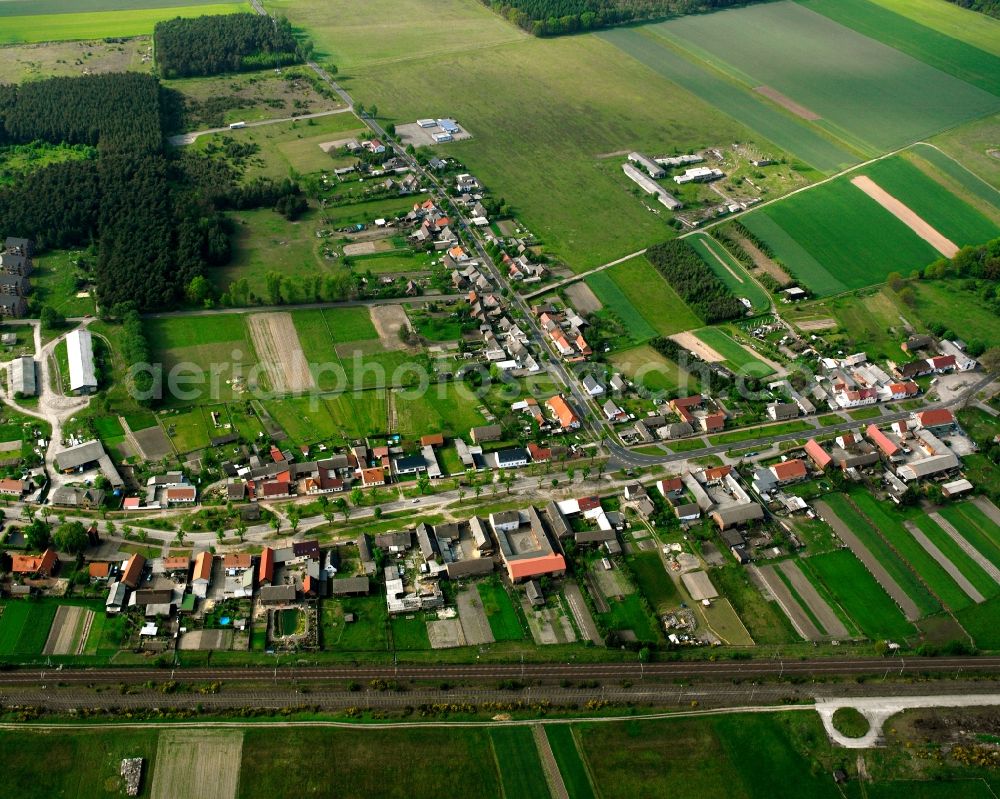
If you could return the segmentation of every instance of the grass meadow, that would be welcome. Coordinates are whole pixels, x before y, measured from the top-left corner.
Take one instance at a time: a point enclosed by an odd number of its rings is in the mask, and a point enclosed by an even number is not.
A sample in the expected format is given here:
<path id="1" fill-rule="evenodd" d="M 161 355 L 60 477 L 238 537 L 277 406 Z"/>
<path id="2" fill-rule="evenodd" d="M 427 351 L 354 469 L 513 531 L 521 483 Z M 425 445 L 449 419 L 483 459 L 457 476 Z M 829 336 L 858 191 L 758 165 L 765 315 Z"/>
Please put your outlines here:
<path id="1" fill-rule="evenodd" d="M 524 631 L 518 615 L 509 595 L 503 585 L 498 582 L 479 582 L 476 586 L 492 632 L 496 641 L 514 641 L 521 640 L 524 636 Z"/>
<path id="2" fill-rule="evenodd" d="M 773 88 L 821 117 L 815 123 L 846 143 L 868 148 L 870 155 L 895 149 L 966 121 L 1000 110 L 1000 97 L 972 85 L 791 1 L 755 5 L 713 14 L 688 16 L 653 26 L 660 32 L 750 89 L 763 85 Z M 1000 83 L 1000 72 L 990 75 L 993 87 Z"/>
<path id="3" fill-rule="evenodd" d="M 412 799 L 416 786 L 422 796 L 502 796 L 489 730 L 424 728 L 393 730 L 370 727 L 347 730 L 315 729 L 248 729 L 244 735 L 242 764 L 237 797 L 244 798 L 267 796 L 276 799 L 300 799 L 304 796 L 378 796 L 387 799 Z M 337 768 L 317 768 L 316 752 L 336 752 Z"/>
<path id="4" fill-rule="evenodd" d="M 0 604 L 0 658 L 15 656 L 33 656 L 41 654 L 57 610 L 57 603 L 43 603 L 18 600 Z"/>
<path id="5" fill-rule="evenodd" d="M 510 201 L 519 220 L 541 239 L 547 251 L 564 259 L 575 272 L 592 268 L 674 235 L 663 216 L 652 214 L 627 190 L 618 170 L 599 169 L 601 157 L 636 148 L 658 152 L 750 139 L 753 134 L 717 110 L 593 34 L 551 39 L 521 39 L 514 43 L 376 65 L 349 79 L 348 88 L 366 104 L 376 103 L 380 117 L 399 123 L 429 116 L 453 116 L 472 133 L 473 139 L 435 148 L 435 153 L 457 156 L 496 196 Z"/>
<path id="6" fill-rule="evenodd" d="M 151 35 L 156 22 L 177 17 L 195 17 L 208 14 L 221 14 L 251 11 L 249 4 L 241 2 L 229 3 L 197 4 L 197 0 L 191 3 L 153 7 L 141 0 L 132 2 L 111 2 L 118 10 L 57 13 L 37 13 L 15 16 L 5 6 L 27 8 L 26 3 L 0 3 L 0 44 L 11 44 Z M 61 7 L 64 11 L 78 4 L 49 2 L 44 4 L 31 3 L 31 7 Z"/>
<path id="7" fill-rule="evenodd" d="M 912 521 L 931 541 L 985 597 L 990 597 L 1000 593 L 1000 587 L 969 554 L 968 554 L 931 518 L 924 514 L 914 515 Z"/>
<path id="8" fill-rule="evenodd" d="M 490 730 L 490 737 L 499 768 L 504 799 L 534 799 L 546 793 L 546 779 L 531 726 L 519 726 L 517 727 L 499 727 Z"/>
<path id="9" fill-rule="evenodd" d="M 950 191 L 961 197 L 994 220 L 1000 215 L 1000 191 L 953 158 L 933 145 L 919 142 L 906 155 L 925 172 L 948 187 Z M 998 120 L 994 119 L 995 127 Z"/>
<path id="10" fill-rule="evenodd" d="M 938 0 L 871 0 L 871 2 L 907 17 L 923 25 L 953 38 L 967 43 L 987 52 L 1000 56 L 1000 21 L 951 3 Z"/>
<path id="11" fill-rule="evenodd" d="M 902 639 L 914 634 L 916 630 L 905 618 L 899 608 L 854 555 L 849 550 L 841 549 L 836 551 L 801 559 L 800 566 L 810 581 L 818 584 L 821 591 L 832 597 L 863 632 L 868 638 L 897 638 Z"/>
<path id="12" fill-rule="evenodd" d="M 973 504 L 967 502 L 944 507 L 939 510 L 943 518 L 950 522 L 969 543 L 995 566 L 1000 567 L 1000 531 L 980 509 Z"/>
<path id="13" fill-rule="evenodd" d="M 576 741 L 573 727 L 569 725 L 547 725 L 544 729 L 558 767 L 567 789 L 570 799 L 595 799 L 594 789 Z"/>
<path id="14" fill-rule="evenodd" d="M 971 122 L 935 137 L 929 141 L 944 151 L 982 179 L 989 182 L 994 187 L 1000 185 L 1000 159 L 992 155 L 1000 141 L 1000 115 L 994 115 L 989 117 Z"/>
<path id="15" fill-rule="evenodd" d="M 699 326 L 702 322 L 644 257 L 636 257 L 588 277 L 586 281 L 605 307 L 611 310 L 627 328 L 631 336 L 638 344 L 658 335 L 665 336 Z"/>
<path id="16" fill-rule="evenodd" d="M 689 394 L 699 391 L 699 384 L 697 378 L 685 371 L 676 363 L 667 359 L 647 344 L 614 353 L 610 358 L 611 364 L 631 380 L 637 380 L 649 390 L 672 392 L 680 389 Z"/>
<path id="17" fill-rule="evenodd" d="M 393 401 L 396 423 L 395 429 L 406 437 L 415 437 L 426 434 L 439 432 L 448 437 L 465 436 L 471 427 L 484 424 L 487 420 L 478 409 L 483 403 L 462 383 L 439 383 L 430 386 L 426 391 L 394 391 Z"/>
<path id="18" fill-rule="evenodd" d="M 918 165 L 903 157 L 892 157 L 872 164 L 859 171 L 868 176 L 887 192 L 903 203 L 933 227 L 960 247 L 980 244 L 1000 235 L 1000 226 L 988 219 L 983 214 L 960 199 L 920 169 Z"/>

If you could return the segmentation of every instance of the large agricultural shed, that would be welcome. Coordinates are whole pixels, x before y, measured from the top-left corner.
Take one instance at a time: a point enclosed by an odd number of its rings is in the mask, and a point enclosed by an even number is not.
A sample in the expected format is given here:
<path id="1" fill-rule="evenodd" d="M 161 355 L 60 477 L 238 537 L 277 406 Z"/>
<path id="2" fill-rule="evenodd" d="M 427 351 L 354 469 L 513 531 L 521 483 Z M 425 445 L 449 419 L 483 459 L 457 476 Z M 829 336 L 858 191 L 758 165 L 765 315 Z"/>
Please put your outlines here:
<path id="1" fill-rule="evenodd" d="M 33 396 L 37 393 L 36 366 L 34 359 L 30 356 L 23 356 L 14 359 L 11 363 L 10 371 L 11 387 L 14 395 Z"/>
<path id="2" fill-rule="evenodd" d="M 72 391 L 82 394 L 87 393 L 92 393 L 97 390 L 97 385 L 94 362 L 92 334 L 85 330 L 75 330 L 66 336 L 66 341 L 70 375 L 70 387 Z"/>

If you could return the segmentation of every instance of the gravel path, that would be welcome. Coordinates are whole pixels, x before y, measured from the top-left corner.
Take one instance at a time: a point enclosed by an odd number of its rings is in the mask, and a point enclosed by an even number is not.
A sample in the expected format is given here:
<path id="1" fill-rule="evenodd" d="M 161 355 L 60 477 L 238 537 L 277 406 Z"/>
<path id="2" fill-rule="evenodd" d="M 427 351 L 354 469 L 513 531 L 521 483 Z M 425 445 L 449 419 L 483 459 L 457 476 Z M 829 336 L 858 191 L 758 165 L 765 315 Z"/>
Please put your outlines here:
<path id="1" fill-rule="evenodd" d="M 911 622 L 918 620 L 922 614 L 914 602 L 891 576 L 877 559 L 845 523 L 841 521 L 825 502 L 817 501 L 815 505 L 823 520 L 831 526 L 840 539 L 844 541 L 895 602 L 899 605 L 905 616 Z"/>
<path id="2" fill-rule="evenodd" d="M 1000 511 L 987 497 L 976 497 L 973 502 L 982 512 L 996 524 L 1000 527 Z"/>
<path id="3" fill-rule="evenodd" d="M 942 567 L 954 580 L 965 593 L 976 603 L 982 603 L 985 598 L 945 554 L 911 521 L 905 521 L 904 525 L 917 541 Z"/>

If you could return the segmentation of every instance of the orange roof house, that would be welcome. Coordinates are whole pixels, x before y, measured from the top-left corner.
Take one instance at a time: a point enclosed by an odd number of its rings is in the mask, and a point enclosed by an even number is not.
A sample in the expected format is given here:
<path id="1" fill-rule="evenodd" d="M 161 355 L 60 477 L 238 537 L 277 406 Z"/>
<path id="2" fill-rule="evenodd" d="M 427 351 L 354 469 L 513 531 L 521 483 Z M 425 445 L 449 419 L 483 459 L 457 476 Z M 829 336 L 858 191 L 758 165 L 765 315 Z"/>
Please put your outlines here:
<path id="1" fill-rule="evenodd" d="M 423 435 L 420 440 L 421 446 L 442 446 L 444 443 L 444 439 L 443 434 L 439 433 Z"/>
<path id="2" fill-rule="evenodd" d="M 261 585 L 269 585 L 273 582 L 275 561 L 274 560 L 274 550 L 269 547 L 265 547 L 262 552 L 258 568 L 258 583 Z"/>
<path id="3" fill-rule="evenodd" d="M 24 493 L 25 485 L 23 481 L 9 478 L 0 480 L 0 495 L 13 496 L 19 497 Z"/>
<path id="4" fill-rule="evenodd" d="M 192 577 L 192 582 L 200 582 L 198 581 L 210 582 L 212 573 L 213 561 L 213 555 L 208 551 L 202 551 L 195 557 L 195 565 Z"/>
<path id="5" fill-rule="evenodd" d="M 955 418 L 951 411 L 947 409 L 932 409 L 917 414 L 918 420 L 923 427 L 936 427 L 954 424 Z"/>
<path id="6" fill-rule="evenodd" d="M 871 424 L 866 428 L 866 432 L 869 438 L 882 452 L 887 457 L 892 458 L 900 453 L 900 447 L 894 442 L 882 431 L 875 424 Z"/>
<path id="7" fill-rule="evenodd" d="M 20 555 L 12 555 L 12 573 L 23 575 L 48 577 L 52 575 L 58 561 L 56 551 L 50 547 L 41 555 L 36 556 Z"/>
<path id="8" fill-rule="evenodd" d="M 247 553 L 231 553 L 224 556 L 224 568 L 228 570 L 231 569 L 247 569 L 251 567 L 252 563 L 252 556 Z"/>
<path id="9" fill-rule="evenodd" d="M 832 461 L 832 456 L 824 450 L 820 444 L 813 439 L 809 439 L 804 448 L 805 454 L 808 455 L 818 469 L 824 470 L 829 466 Z"/>
<path id="10" fill-rule="evenodd" d="M 383 469 L 379 468 L 363 469 L 361 472 L 362 485 L 367 486 L 378 486 L 385 485 L 385 474 Z"/>
<path id="11" fill-rule="evenodd" d="M 566 565 L 564 557 L 560 554 L 552 554 L 533 558 L 528 558 L 508 561 L 507 564 L 509 576 L 512 581 L 526 580 L 547 575 L 559 575 L 565 573 Z"/>
<path id="12" fill-rule="evenodd" d="M 121 578 L 121 582 L 130 588 L 134 589 L 138 587 L 146 562 L 145 556 L 135 552 L 128 561 Z"/>
<path id="13" fill-rule="evenodd" d="M 706 482 L 712 482 L 720 480 L 729 475 L 732 470 L 732 466 L 728 465 L 717 467 L 705 468 L 704 475 Z"/>
<path id="14" fill-rule="evenodd" d="M 555 395 L 546 401 L 546 405 L 550 409 L 562 428 L 566 429 L 579 427 L 579 421 L 575 414 L 566 401 L 561 395 Z"/>
<path id="15" fill-rule="evenodd" d="M 805 463 L 802 459 L 794 459 L 778 463 L 772 466 L 770 470 L 776 479 L 780 482 L 786 482 L 804 479 L 807 475 L 807 471 Z"/>

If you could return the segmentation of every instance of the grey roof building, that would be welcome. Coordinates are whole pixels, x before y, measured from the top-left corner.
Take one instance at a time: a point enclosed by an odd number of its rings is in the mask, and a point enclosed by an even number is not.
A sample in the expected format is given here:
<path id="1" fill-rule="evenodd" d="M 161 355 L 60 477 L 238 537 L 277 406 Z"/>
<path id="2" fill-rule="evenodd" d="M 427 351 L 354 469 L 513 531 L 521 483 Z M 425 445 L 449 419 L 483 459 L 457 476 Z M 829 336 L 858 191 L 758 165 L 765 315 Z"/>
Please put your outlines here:
<path id="1" fill-rule="evenodd" d="M 73 392 L 80 393 L 93 393 L 98 389 L 94 364 L 93 345 L 92 337 L 89 331 L 83 330 L 74 330 L 66 336 L 66 342 L 70 375 L 70 387 Z"/>
<path id="2" fill-rule="evenodd" d="M 12 360 L 10 370 L 10 380 L 12 389 L 15 394 L 19 393 L 25 396 L 35 396 L 37 392 L 36 371 L 36 364 L 33 358 L 29 356 L 23 356 Z"/>

